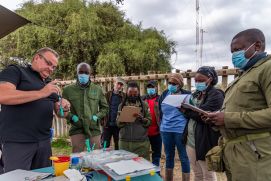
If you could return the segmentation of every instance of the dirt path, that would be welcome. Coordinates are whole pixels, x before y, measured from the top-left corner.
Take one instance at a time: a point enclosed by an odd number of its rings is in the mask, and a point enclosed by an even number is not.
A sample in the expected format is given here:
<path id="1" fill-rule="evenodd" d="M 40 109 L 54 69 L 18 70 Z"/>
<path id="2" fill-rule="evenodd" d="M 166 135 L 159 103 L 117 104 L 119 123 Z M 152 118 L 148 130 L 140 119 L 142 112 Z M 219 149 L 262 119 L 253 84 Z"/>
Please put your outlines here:
<path id="1" fill-rule="evenodd" d="M 174 181 L 181 181 L 181 163 L 179 159 L 177 158 L 175 158 L 174 176 Z M 165 166 L 165 158 L 166 157 L 162 156 L 161 161 L 161 174 L 164 179 L 165 172 L 164 174 Z M 225 181 L 227 180 L 225 174 L 221 173 L 217 173 L 217 181 Z M 194 181 L 193 172 L 192 170 L 191 175 L 190 181 Z"/>

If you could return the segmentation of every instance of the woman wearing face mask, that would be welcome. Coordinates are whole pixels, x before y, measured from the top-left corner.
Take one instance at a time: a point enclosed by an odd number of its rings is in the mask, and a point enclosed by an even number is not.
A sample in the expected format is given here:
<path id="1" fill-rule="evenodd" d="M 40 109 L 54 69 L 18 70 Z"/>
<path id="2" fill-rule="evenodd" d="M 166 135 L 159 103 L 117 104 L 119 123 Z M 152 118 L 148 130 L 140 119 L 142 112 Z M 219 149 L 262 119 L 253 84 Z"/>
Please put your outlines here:
<path id="1" fill-rule="evenodd" d="M 185 114 L 189 119 L 189 121 L 185 132 L 185 136 L 187 136 L 187 151 L 192 168 L 194 172 L 194 181 L 215 181 L 217 180 L 215 172 L 208 171 L 205 161 L 205 156 L 208 151 L 212 148 L 217 145 L 220 134 L 218 130 L 214 130 L 212 125 L 207 123 L 202 119 L 200 114 L 191 110 L 187 109 L 182 109 Z M 222 106 L 224 98 L 224 92 L 214 87 L 218 81 L 218 77 L 214 67 L 204 66 L 198 69 L 195 78 L 195 83 L 196 91 L 192 95 L 192 103 L 196 106 L 206 111 L 218 111 Z"/>
<path id="2" fill-rule="evenodd" d="M 166 160 L 165 181 L 173 181 L 174 156 L 175 158 L 175 145 L 177 148 L 182 167 L 182 181 L 189 181 L 190 177 L 190 165 L 186 151 L 185 146 L 182 141 L 183 132 L 187 123 L 187 120 L 182 112 L 176 107 L 171 106 L 167 104 L 163 103 L 164 99 L 169 95 L 190 94 L 190 92 L 182 89 L 183 85 L 183 78 L 181 74 L 171 74 L 168 79 L 168 89 L 161 94 L 159 101 L 159 110 L 161 123 L 160 128 L 162 139 L 164 146 L 166 156 Z"/>
<path id="3" fill-rule="evenodd" d="M 119 107 L 119 113 L 120 113 L 124 106 L 135 106 L 140 108 L 140 114 L 137 114 L 133 115 L 137 119 L 133 122 L 120 122 L 118 118 L 120 118 L 118 114 L 117 120 L 117 124 L 120 129 L 119 136 L 119 148 L 125 150 L 135 153 L 142 157 L 143 157 L 148 160 L 149 160 L 149 151 L 150 145 L 148 137 L 148 128 L 151 122 L 151 116 L 150 118 L 149 108 L 148 104 L 144 102 L 141 98 L 139 94 L 139 88 L 137 83 L 135 82 L 130 82 L 127 86 L 127 94 L 125 99 L 121 105 Z"/>

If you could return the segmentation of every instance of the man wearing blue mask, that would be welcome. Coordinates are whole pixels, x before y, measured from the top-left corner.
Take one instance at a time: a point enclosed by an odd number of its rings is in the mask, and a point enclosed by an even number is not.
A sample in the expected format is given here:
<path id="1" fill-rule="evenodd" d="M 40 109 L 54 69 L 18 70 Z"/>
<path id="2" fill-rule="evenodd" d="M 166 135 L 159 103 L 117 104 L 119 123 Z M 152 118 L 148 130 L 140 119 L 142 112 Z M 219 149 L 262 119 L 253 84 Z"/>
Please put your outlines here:
<path id="1" fill-rule="evenodd" d="M 223 159 L 225 163 L 225 167 L 228 180 L 248 181 L 249 180 L 268 180 L 271 176 L 270 168 L 271 162 L 271 146 L 270 148 L 271 139 L 271 81 L 270 77 L 271 73 L 271 56 L 265 52 L 265 38 L 263 32 L 257 29 L 247 29 L 234 36 L 231 43 L 232 60 L 234 65 L 242 70 L 241 74 L 230 84 L 225 93 L 225 98 L 221 112 L 209 113 L 207 117 L 211 123 L 218 126 L 224 139 Z"/>
<path id="2" fill-rule="evenodd" d="M 146 94 L 143 98 L 144 101 L 148 103 L 150 109 L 151 119 L 151 124 L 148 129 L 148 135 L 151 147 L 152 153 L 152 163 L 156 165 L 156 166 L 160 166 L 161 151 L 162 147 L 162 142 L 159 128 L 160 124 L 160 120 L 158 110 L 158 104 L 159 96 L 157 92 L 157 82 L 154 80 L 150 80 L 147 84 L 147 96 Z"/>
<path id="3" fill-rule="evenodd" d="M 72 147 L 72 152 L 81 152 L 88 148 L 88 145 L 96 145 L 99 149 L 100 145 L 100 139 L 101 133 L 99 125 L 99 121 L 108 113 L 108 105 L 106 99 L 102 90 L 100 86 L 96 85 L 91 81 L 90 76 L 92 73 L 91 68 L 89 64 L 83 62 L 77 65 L 77 82 L 68 86 L 63 89 L 63 97 L 70 101 L 71 105 L 70 113 L 68 115 L 67 120 L 71 125 L 69 133 L 71 137 Z"/>

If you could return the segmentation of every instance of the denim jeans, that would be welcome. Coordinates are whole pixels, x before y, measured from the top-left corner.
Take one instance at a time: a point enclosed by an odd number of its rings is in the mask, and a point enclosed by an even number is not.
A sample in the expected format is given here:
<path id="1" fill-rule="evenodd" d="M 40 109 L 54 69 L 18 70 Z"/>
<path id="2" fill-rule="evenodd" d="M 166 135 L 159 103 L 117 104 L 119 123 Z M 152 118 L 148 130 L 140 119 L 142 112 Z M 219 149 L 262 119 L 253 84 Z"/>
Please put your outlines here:
<path id="1" fill-rule="evenodd" d="M 157 166 L 161 165 L 160 164 L 161 152 L 162 146 L 162 142 L 161 135 L 159 134 L 154 136 L 149 136 L 149 140 L 151 145 L 152 155 L 152 163 Z"/>
<path id="2" fill-rule="evenodd" d="M 175 145 L 177 148 L 179 157 L 181 161 L 182 171 L 182 172 L 186 173 L 190 173 L 190 163 L 187 154 L 186 150 L 186 146 L 183 144 L 182 139 L 183 134 L 182 133 L 168 132 L 161 132 L 163 142 L 166 156 L 166 168 L 168 168 L 173 169 L 174 167 L 175 148 Z"/>

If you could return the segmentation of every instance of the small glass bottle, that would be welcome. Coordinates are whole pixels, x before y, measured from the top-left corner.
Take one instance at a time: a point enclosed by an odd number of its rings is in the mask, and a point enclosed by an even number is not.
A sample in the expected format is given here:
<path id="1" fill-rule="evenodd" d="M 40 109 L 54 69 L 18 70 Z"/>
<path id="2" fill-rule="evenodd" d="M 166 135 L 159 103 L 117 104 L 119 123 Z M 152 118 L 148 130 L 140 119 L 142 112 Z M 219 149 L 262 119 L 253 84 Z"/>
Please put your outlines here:
<path id="1" fill-rule="evenodd" d="M 80 171 L 81 167 L 80 165 L 80 161 L 79 157 L 72 157 L 71 162 L 71 166 L 70 167 L 71 169 L 75 169 Z"/>

